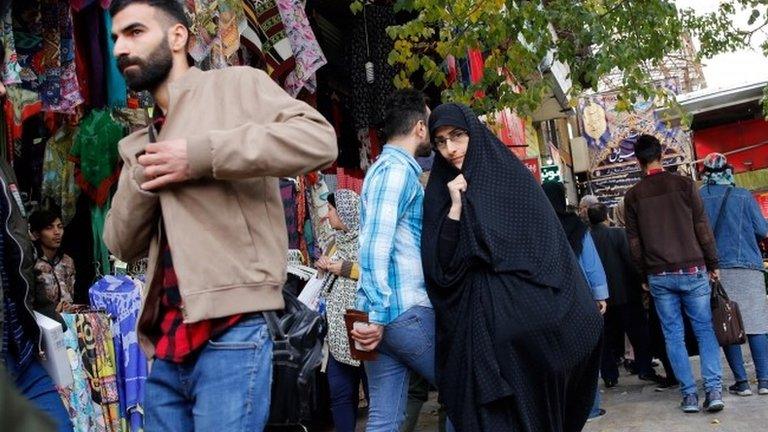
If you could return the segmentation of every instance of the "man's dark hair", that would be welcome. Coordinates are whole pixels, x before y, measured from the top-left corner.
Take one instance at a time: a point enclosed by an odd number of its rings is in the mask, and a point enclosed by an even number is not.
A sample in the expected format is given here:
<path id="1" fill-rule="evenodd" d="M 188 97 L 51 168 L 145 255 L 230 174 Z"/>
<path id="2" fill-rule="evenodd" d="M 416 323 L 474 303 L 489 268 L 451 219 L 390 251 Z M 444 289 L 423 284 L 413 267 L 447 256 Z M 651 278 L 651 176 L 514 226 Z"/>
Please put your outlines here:
<path id="1" fill-rule="evenodd" d="M 590 224 L 594 226 L 600 224 L 604 222 L 608 219 L 608 209 L 606 205 L 601 203 L 592 205 L 588 208 L 587 212 Z"/>
<path id="2" fill-rule="evenodd" d="M 189 20 L 180 1 L 176 0 L 113 0 L 110 9 L 110 15 L 113 17 L 127 7 L 134 4 L 142 4 L 161 10 L 169 19 L 171 24 L 183 24 L 188 30 L 190 26 Z"/>
<path id="3" fill-rule="evenodd" d="M 662 152 L 662 147 L 660 141 L 655 136 L 644 134 L 639 136 L 634 146 L 635 155 L 640 163 L 644 166 L 646 166 L 652 162 L 661 160 Z"/>
<path id="4" fill-rule="evenodd" d="M 428 120 L 427 111 L 427 99 L 423 93 L 414 89 L 403 89 L 397 91 L 388 98 L 385 105 L 385 111 L 382 130 L 384 134 L 385 139 L 389 140 L 393 138 L 407 135 L 420 120 L 426 124 Z"/>
<path id="5" fill-rule="evenodd" d="M 61 214 L 58 210 L 54 209 L 50 209 L 48 210 L 39 210 L 34 212 L 30 215 L 29 220 L 30 231 L 33 233 L 38 233 L 42 231 L 53 224 L 57 219 L 61 219 Z"/>

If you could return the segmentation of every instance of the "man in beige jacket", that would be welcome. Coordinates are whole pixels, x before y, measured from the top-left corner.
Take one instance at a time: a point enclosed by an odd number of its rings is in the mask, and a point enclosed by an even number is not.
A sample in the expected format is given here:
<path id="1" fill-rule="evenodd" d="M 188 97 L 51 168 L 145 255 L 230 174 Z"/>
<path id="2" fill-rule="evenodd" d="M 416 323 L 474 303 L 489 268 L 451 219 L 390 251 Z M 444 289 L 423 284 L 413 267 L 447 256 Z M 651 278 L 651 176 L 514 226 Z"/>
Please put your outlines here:
<path id="1" fill-rule="evenodd" d="M 337 155 L 334 130 L 321 115 L 307 105 L 291 98 L 262 71 L 243 66 L 205 73 L 188 65 L 187 46 L 190 34 L 185 14 L 177 0 L 118 0 L 112 2 L 114 54 L 130 88 L 151 91 L 156 103 L 152 125 L 121 140 L 119 148 L 124 165 L 106 225 L 104 240 L 112 252 L 122 260 L 132 260 L 149 252 L 147 287 L 138 324 L 138 335 L 142 348 L 154 361 L 146 386 L 145 418 L 147 431 L 263 430 L 269 411 L 271 374 L 271 341 L 261 311 L 284 308 L 281 290 L 285 279 L 287 233 L 277 177 L 299 175 L 327 166 Z"/>

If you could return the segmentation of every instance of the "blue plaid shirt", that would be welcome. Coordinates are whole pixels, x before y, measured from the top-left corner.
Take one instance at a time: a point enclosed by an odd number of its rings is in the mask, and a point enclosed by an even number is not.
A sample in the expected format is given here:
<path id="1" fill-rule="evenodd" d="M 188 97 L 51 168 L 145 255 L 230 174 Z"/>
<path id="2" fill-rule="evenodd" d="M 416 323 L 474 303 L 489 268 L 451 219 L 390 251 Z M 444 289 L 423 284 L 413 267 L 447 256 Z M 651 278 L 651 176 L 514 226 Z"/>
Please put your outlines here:
<path id="1" fill-rule="evenodd" d="M 424 191 L 419 181 L 421 169 L 414 157 L 399 147 L 387 145 L 376 163 L 369 169 L 364 182 L 361 197 L 360 265 L 361 273 L 357 297 L 357 308 L 369 313 L 369 322 L 386 325 L 414 306 L 432 307 L 427 295 L 421 260 L 421 239 Z"/>

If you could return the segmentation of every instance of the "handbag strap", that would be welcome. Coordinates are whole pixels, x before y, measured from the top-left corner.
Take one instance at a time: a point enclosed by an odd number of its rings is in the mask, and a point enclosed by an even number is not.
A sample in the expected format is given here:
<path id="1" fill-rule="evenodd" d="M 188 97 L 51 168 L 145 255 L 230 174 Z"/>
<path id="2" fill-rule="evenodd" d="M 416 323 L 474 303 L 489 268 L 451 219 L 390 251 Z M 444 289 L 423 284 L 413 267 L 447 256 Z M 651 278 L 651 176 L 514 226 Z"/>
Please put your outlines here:
<path id="1" fill-rule="evenodd" d="M 718 233 L 723 217 L 726 208 L 726 204 L 729 197 L 733 189 L 731 186 L 726 191 L 725 195 L 722 201 L 719 209 L 718 216 L 715 222 L 713 232 L 715 235 Z"/>

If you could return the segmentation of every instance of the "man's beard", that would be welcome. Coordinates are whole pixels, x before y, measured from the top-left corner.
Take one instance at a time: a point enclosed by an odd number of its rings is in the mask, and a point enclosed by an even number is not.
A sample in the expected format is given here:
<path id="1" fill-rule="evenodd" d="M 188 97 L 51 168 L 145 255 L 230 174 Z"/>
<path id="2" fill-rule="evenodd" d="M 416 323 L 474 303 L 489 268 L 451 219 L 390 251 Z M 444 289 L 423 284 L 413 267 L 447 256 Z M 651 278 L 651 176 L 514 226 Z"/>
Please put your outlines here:
<path id="1" fill-rule="evenodd" d="M 146 60 L 136 57 L 129 57 L 127 56 L 119 57 L 117 61 L 119 70 L 123 73 L 127 84 L 130 89 L 137 92 L 147 90 L 152 91 L 160 86 L 167 78 L 170 73 L 173 64 L 171 51 L 168 47 L 167 39 L 164 39 L 149 55 Z M 131 70 L 126 73 L 125 69 L 130 66 L 136 66 L 136 70 Z"/>
<path id="2" fill-rule="evenodd" d="M 418 157 L 428 157 L 431 155 L 432 149 L 431 145 L 429 140 L 427 140 L 423 142 L 419 144 L 419 145 L 416 149 L 415 155 Z"/>

